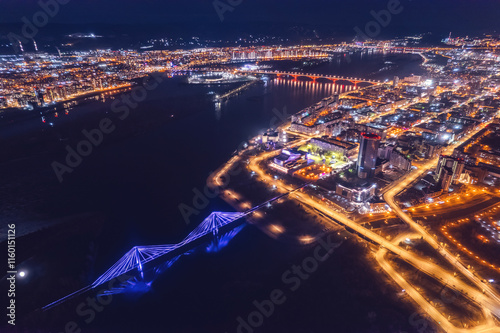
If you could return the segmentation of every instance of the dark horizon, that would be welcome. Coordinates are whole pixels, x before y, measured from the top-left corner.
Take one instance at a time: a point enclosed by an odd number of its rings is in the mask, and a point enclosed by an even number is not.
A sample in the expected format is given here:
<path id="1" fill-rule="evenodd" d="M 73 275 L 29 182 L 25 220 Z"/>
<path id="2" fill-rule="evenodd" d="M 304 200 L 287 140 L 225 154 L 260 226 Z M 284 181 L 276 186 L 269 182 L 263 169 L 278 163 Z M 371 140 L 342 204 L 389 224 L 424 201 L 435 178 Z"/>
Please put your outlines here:
<path id="1" fill-rule="evenodd" d="M 500 0 L 89 0 L 0 0 L 0 141 L 0 244 L 5 270 L 0 276 L 0 302 L 4 310 L 0 332 L 75 333 L 182 333 L 215 332 L 257 333 L 482 332 L 500 332 L 500 37 Z"/>
<path id="2" fill-rule="evenodd" d="M 51 27 L 65 26 L 69 29 L 98 29 L 102 27 L 127 32 L 134 29 L 172 33 L 204 34 L 213 39 L 232 33 L 260 33 L 272 31 L 283 34 L 292 30 L 318 30 L 312 33 L 321 38 L 328 38 L 337 33 L 355 36 L 354 27 L 364 28 L 365 24 L 374 19 L 371 12 L 378 12 L 387 8 L 389 1 L 375 1 L 361 0 L 349 2 L 314 0 L 306 2 L 296 0 L 270 3 L 261 0 L 247 1 L 233 1 L 234 6 L 223 0 L 218 2 L 195 0 L 174 4 L 157 0 L 138 3 L 131 0 L 118 1 L 112 0 L 82 2 L 77 0 L 72 0 L 60 6 L 57 14 L 49 18 L 48 24 L 39 30 L 42 34 Z M 458 35 L 492 33 L 500 32 L 500 23 L 496 17 L 500 9 L 500 2 L 483 0 L 473 2 L 464 0 L 453 1 L 445 0 L 434 1 L 426 0 L 418 1 L 400 0 L 402 11 L 396 15 L 392 15 L 390 23 L 383 30 L 381 36 L 391 37 L 399 35 L 431 32 L 441 35 L 451 32 Z M 4 32 L 13 26 L 21 26 L 23 17 L 31 21 L 34 14 L 42 9 L 36 0 L 9 0 L 2 3 L 2 8 L 10 15 L 0 17 L 0 26 Z M 219 14 L 215 8 L 215 3 L 219 5 Z M 48 0 L 39 3 L 47 3 L 52 2 Z"/>

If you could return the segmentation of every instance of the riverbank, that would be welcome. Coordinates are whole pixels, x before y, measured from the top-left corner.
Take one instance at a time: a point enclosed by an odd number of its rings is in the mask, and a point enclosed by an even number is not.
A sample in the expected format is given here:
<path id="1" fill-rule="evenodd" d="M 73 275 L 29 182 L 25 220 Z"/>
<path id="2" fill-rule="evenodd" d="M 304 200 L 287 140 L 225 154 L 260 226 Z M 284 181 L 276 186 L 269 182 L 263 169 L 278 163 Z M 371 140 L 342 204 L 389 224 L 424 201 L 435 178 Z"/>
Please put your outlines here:
<path id="1" fill-rule="evenodd" d="M 118 87 L 113 87 L 84 93 L 77 95 L 72 95 L 69 99 L 58 101 L 56 103 L 42 107 L 38 107 L 31 110 L 26 110 L 22 108 L 8 108 L 0 109 L 0 127 L 2 122 L 10 124 L 14 122 L 26 120 L 34 117 L 38 117 L 42 115 L 51 114 L 63 109 L 73 103 L 81 101 L 103 94 L 113 95 L 125 92 L 135 85 L 132 82 Z"/>
<path id="2" fill-rule="evenodd" d="M 21 226 L 24 221 L 44 221 L 95 212 L 103 218 L 101 234 L 91 234 L 79 243 L 67 237 L 48 251 L 30 252 L 30 281 L 47 287 L 40 297 L 44 304 L 54 299 L 54 294 L 78 290 L 70 282 L 81 278 L 94 279 L 105 271 L 133 246 L 176 243 L 213 211 L 234 211 L 219 197 L 200 201 L 197 194 L 204 189 L 208 175 L 221 166 L 240 144 L 288 115 L 296 113 L 330 95 L 344 92 L 346 88 L 329 83 L 295 82 L 291 80 L 270 80 L 262 85 L 254 85 L 216 107 L 210 92 L 225 93 L 222 88 L 185 84 L 183 76 L 164 81 L 122 121 L 111 112 L 112 99 L 86 97 L 89 103 L 78 103 L 57 117 L 49 116 L 44 124 L 39 117 L 4 127 L 0 133 L 4 163 L 0 163 L 0 171 L 9 177 L 0 177 L 0 215 Z M 325 225 L 301 217 L 310 215 L 301 207 L 284 202 L 268 208 L 264 225 L 244 228 L 222 252 L 188 256 L 155 283 L 151 292 L 138 300 L 117 297 L 88 329 L 97 332 L 140 332 L 169 324 L 169 329 L 180 332 L 217 331 L 235 331 L 238 317 L 248 313 L 254 299 L 263 300 L 275 288 L 281 288 L 282 273 L 309 256 L 314 243 L 298 244 L 299 236 L 304 243 L 312 240 L 306 235 L 321 235 Z M 362 247 L 344 244 L 320 272 L 305 283 L 301 291 L 289 295 L 290 300 L 279 315 L 266 322 L 265 330 L 290 332 L 321 331 L 322 327 L 338 327 L 338 332 L 368 331 L 373 324 L 378 331 L 387 332 L 395 329 L 388 322 L 410 333 L 407 321 L 410 311 L 402 309 L 399 302 L 390 303 L 389 299 L 396 298 L 393 287 L 381 291 L 371 274 L 366 274 L 368 260 L 363 260 Z M 52 161 L 65 162 L 68 146 L 74 149 L 85 137 L 81 131 L 94 129 L 104 117 L 112 119 L 117 128 L 113 133 L 104 137 L 102 143 L 59 183 L 51 166 Z M 242 202 L 259 203 L 277 194 L 265 186 L 254 190 L 246 172 L 232 180 L 248 191 Z M 40 258 L 49 257 L 53 253 L 65 254 L 56 267 L 46 266 Z M 179 209 L 181 202 L 196 210 L 186 222 Z M 75 318 L 61 315 L 61 321 L 75 320 L 87 330 L 86 324 L 69 308 Z M 49 283 L 64 275 L 64 290 Z M 165 314 L 165 299 L 180 304 Z M 290 237 L 267 237 L 281 231 Z M 318 303 L 311 306 L 310 295 L 317 295 Z M 369 70 L 375 70 L 380 62 L 378 57 Z M 294 320 L 300 315 L 302 325 L 297 327 Z M 128 318 L 144 318 L 136 324 Z M 63 330 L 62 325 L 51 331 Z M 86 262 L 89 253 L 92 259 Z"/>

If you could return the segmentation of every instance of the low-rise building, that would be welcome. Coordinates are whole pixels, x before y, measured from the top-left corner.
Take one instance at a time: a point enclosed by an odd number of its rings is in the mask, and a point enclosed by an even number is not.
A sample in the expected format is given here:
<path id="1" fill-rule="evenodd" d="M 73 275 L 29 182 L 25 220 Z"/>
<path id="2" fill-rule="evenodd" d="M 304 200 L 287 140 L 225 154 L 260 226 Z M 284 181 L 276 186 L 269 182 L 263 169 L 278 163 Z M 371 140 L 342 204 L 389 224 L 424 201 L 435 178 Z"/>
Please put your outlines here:
<path id="1" fill-rule="evenodd" d="M 335 152 L 347 157 L 353 156 L 356 152 L 358 146 L 355 144 L 327 137 L 323 137 L 321 138 L 315 138 L 311 139 L 310 143 L 317 146 L 323 150 Z"/>

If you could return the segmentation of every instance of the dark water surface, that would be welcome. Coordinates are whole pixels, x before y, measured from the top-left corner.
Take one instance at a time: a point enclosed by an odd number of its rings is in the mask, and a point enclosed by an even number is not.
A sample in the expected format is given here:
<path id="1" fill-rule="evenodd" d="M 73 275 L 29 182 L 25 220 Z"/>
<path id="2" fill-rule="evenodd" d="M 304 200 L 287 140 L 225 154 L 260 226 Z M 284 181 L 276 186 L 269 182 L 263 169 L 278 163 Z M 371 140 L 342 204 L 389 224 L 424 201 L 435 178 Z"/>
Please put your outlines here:
<path id="1" fill-rule="evenodd" d="M 197 224 L 213 210 L 232 211 L 221 199 L 213 199 L 186 223 L 178 207 L 181 203 L 193 206 L 194 188 L 202 190 L 209 174 L 230 158 L 240 143 L 264 130 L 278 114 L 292 114 L 336 92 L 352 88 L 332 84 L 274 79 L 250 89 L 217 107 L 208 92 L 222 93 L 235 86 L 212 87 L 186 84 L 183 76 L 165 80 L 122 121 L 110 110 L 114 95 L 85 100 L 56 114 L 48 114 L 44 124 L 39 116 L 9 123 L 9 119 L 2 119 L 0 135 L 1 144 L 0 217 L 5 223 L 15 223 L 19 233 L 30 235 L 20 239 L 18 264 L 30 274 L 20 283 L 19 309 L 28 312 L 91 282 L 134 245 L 177 243 Z M 67 320 L 75 320 L 84 332 L 223 332 L 237 331 L 237 316 L 245 317 L 256 308 L 252 301 L 266 299 L 274 288 L 283 290 L 287 299 L 255 332 L 395 332 L 399 329 L 412 331 L 407 319 L 411 312 L 392 301 L 393 291 L 383 287 L 383 281 L 377 281 L 361 247 L 350 241 L 345 242 L 297 291 L 291 292 L 280 276 L 293 265 L 311 255 L 313 248 L 282 244 L 271 239 L 252 226 L 247 226 L 218 254 L 208 254 L 198 251 L 180 260 L 154 283 L 152 291 L 140 297 L 117 296 L 89 325 L 78 315 L 55 319 L 43 325 L 58 327 Z M 342 56 L 335 61 L 306 67 L 302 71 L 381 79 L 420 73 L 420 57 L 412 55 L 354 54 L 348 61 Z M 81 131 L 95 129 L 106 116 L 117 128 L 77 166 L 59 182 L 51 166 L 52 161 L 65 162 L 66 146 L 75 148 L 84 137 Z M 295 63 L 279 63 L 276 68 L 289 69 L 302 65 Z M 53 227 L 39 232 L 40 226 Z"/>

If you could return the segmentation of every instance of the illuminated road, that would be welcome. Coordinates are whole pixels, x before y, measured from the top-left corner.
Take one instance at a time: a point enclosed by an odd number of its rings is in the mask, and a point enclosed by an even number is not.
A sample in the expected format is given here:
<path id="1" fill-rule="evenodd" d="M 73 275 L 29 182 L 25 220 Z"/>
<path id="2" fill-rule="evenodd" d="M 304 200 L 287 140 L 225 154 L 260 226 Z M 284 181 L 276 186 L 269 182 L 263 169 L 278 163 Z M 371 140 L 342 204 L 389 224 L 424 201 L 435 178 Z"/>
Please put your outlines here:
<path id="1" fill-rule="evenodd" d="M 441 247 L 438 243 L 422 226 L 418 224 L 395 203 L 394 197 L 416 181 L 437 164 L 438 158 L 435 158 L 419 165 L 417 169 L 402 177 L 384 194 L 384 198 L 394 212 L 406 223 L 415 229 L 422 239 L 428 243 L 460 272 L 477 286 L 479 290 L 465 283 L 443 268 L 427 259 L 405 250 L 378 234 L 351 220 L 343 214 L 331 208 L 321 201 L 306 193 L 297 191 L 290 195 L 290 199 L 295 199 L 332 219 L 332 225 L 336 222 L 342 224 L 376 244 L 380 245 L 382 250 L 377 253 L 377 260 L 382 267 L 402 288 L 407 290 L 410 297 L 441 327 L 447 332 L 500 332 L 500 327 L 495 326 L 490 314 L 500 318 L 500 299 L 496 292 L 488 285 L 482 282 L 450 253 Z M 435 308 L 382 258 L 386 250 L 393 252 L 421 271 L 460 293 L 473 302 L 479 305 L 485 314 L 487 324 L 470 329 L 456 328 Z M 257 174 L 259 180 L 270 185 L 274 185 L 282 194 L 297 190 L 282 180 L 277 179 L 266 173 L 260 164 L 279 154 L 279 150 L 262 153 L 249 159 L 248 168 Z M 239 159 L 239 157 L 233 157 L 215 176 L 212 182 L 220 186 L 223 185 L 222 178 Z M 442 154 L 449 153 L 462 142 L 470 138 L 477 131 L 474 131 L 455 144 L 448 147 Z M 303 139 L 291 144 L 290 146 L 297 146 L 305 143 L 311 137 L 302 135 Z"/>
<path id="2" fill-rule="evenodd" d="M 408 208 L 411 212 L 412 216 L 428 216 L 431 214 L 438 214 L 440 215 L 453 211 L 453 213 L 458 205 L 460 210 L 467 209 L 478 210 L 475 208 L 482 204 L 488 202 L 492 199 L 492 194 L 480 191 L 482 192 L 475 193 L 471 196 L 467 194 L 461 194 L 446 198 L 440 197 L 434 200 L 434 203 L 428 203 Z M 496 206 L 498 202 L 494 201 L 490 206 Z M 442 203 L 436 202 L 438 201 L 445 201 Z"/>
<path id="3" fill-rule="evenodd" d="M 489 309 L 498 317 L 500 317 L 500 297 L 492 287 L 487 284 L 482 282 L 480 278 L 477 277 L 452 255 L 449 251 L 439 245 L 438 241 L 427 232 L 422 225 L 418 224 L 395 203 L 394 197 L 408 187 L 408 186 L 421 177 L 426 174 L 429 169 L 437 164 L 438 158 L 435 158 L 422 165 L 419 169 L 415 170 L 401 179 L 398 183 L 384 194 L 384 198 L 394 212 L 406 223 L 419 233 L 423 239 L 437 251 L 444 258 L 465 276 L 488 295 L 494 301 L 493 306 L 494 307 Z M 470 134 L 458 143 L 449 147 L 447 150 L 453 149 L 461 143 L 471 137 L 475 132 Z"/>
<path id="4" fill-rule="evenodd" d="M 466 284 L 439 266 L 430 262 L 426 259 L 405 250 L 397 246 L 378 234 L 369 230 L 349 219 L 344 215 L 323 204 L 323 202 L 314 200 L 311 196 L 301 192 L 296 192 L 290 197 L 298 199 L 301 202 L 314 208 L 338 222 L 362 235 L 375 243 L 383 246 L 422 271 L 444 283 L 449 283 L 451 288 L 455 289 L 465 295 L 473 301 L 480 303 L 492 311 L 500 314 L 500 304 L 490 300 L 478 290 Z M 284 192 L 292 191 L 294 188 L 279 180 L 275 180 L 272 176 L 267 174 L 259 165 L 262 161 L 266 160 L 279 153 L 279 151 L 272 151 L 252 158 L 249 165 L 250 169 L 258 174 L 264 181 L 275 185 Z"/>
<path id="5" fill-rule="evenodd" d="M 349 228 L 398 255 L 403 259 L 427 274 L 435 278 L 445 284 L 449 284 L 450 288 L 455 289 L 471 300 L 480 304 L 490 311 L 500 317 L 500 303 L 491 299 L 476 289 L 463 282 L 439 266 L 430 262 L 426 259 L 405 250 L 395 245 L 383 237 L 363 227 L 349 219 L 344 215 L 335 211 L 321 202 L 315 200 L 310 196 L 301 192 L 295 192 L 292 197 L 307 205 L 314 208 L 338 222 Z M 294 188 L 280 180 L 276 180 L 262 169 L 259 164 L 264 161 L 280 153 L 278 151 L 264 153 L 250 159 L 249 167 L 252 171 L 256 172 L 263 181 L 277 186 L 282 192 L 286 192 L 294 190 Z M 500 328 L 484 327 L 475 328 L 473 332 L 500 332 Z M 410 173 L 402 183 L 404 187 L 411 183 L 416 176 Z M 432 166 L 436 161 L 428 161 L 426 170 Z M 454 331 L 447 327 L 442 327 L 448 331 Z M 399 280 L 396 275 L 394 280 Z M 443 323 L 440 319 L 437 323 Z"/>
<path id="6" fill-rule="evenodd" d="M 486 314 L 487 323 L 473 328 L 466 329 L 462 328 L 458 328 L 451 324 L 445 316 L 422 296 L 411 284 L 407 282 L 405 278 L 395 270 L 385 258 L 388 249 L 381 247 L 375 255 L 375 257 L 378 263 L 384 270 L 405 292 L 409 296 L 417 303 L 419 307 L 423 310 L 437 323 L 447 332 L 500 332 L 500 328 L 495 326 L 494 322 L 491 317 Z M 397 245 L 401 241 L 406 238 L 415 238 L 410 235 L 404 233 L 393 240 L 393 244 Z"/>

